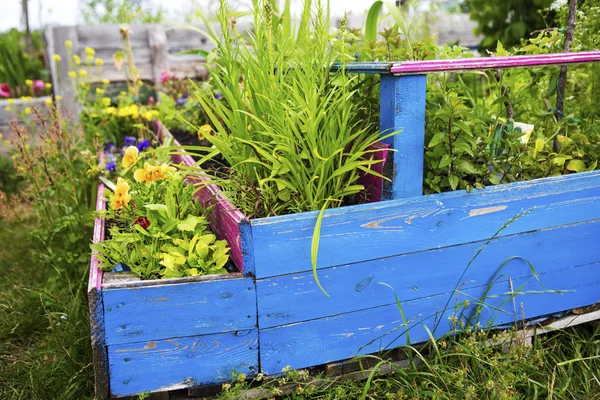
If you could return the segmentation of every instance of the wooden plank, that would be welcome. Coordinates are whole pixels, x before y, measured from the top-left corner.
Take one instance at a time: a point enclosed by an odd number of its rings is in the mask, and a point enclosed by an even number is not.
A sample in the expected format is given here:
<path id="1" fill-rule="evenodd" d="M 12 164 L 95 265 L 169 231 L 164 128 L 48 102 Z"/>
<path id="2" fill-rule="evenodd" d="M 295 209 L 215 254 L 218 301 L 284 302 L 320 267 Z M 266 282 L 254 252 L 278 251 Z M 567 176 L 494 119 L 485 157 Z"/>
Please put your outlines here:
<path id="1" fill-rule="evenodd" d="M 103 274 L 102 289 L 109 289 L 135 288 L 153 286 L 161 286 L 167 284 L 172 284 L 193 283 L 244 278 L 244 275 L 240 273 L 232 273 L 217 275 L 190 276 L 179 278 L 169 278 L 167 282 L 163 279 L 150 279 L 142 280 L 133 272 L 109 272 Z"/>
<path id="2" fill-rule="evenodd" d="M 104 290 L 104 319 L 107 345 L 138 342 L 148 340 L 167 339 L 173 337 L 201 335 L 256 328 L 256 299 L 254 283 L 251 277 L 180 284 L 169 284 L 167 280 L 161 286 Z"/>
<path id="3" fill-rule="evenodd" d="M 318 268 L 322 268 L 484 240 L 494 236 L 504 224 L 521 213 L 529 211 L 500 232 L 499 237 L 596 219 L 600 217 L 600 171 L 589 172 L 496 186 L 470 192 L 460 191 L 332 209 L 326 211 L 322 222 L 318 258 Z M 257 279 L 311 270 L 310 253 L 314 227 L 318 212 L 307 212 L 289 215 L 252 220 L 253 258 Z"/>
<path id="4" fill-rule="evenodd" d="M 169 71 L 169 64 L 168 51 L 167 36 L 162 26 L 157 25 L 148 31 L 149 37 L 149 43 L 152 54 L 151 59 L 153 71 L 153 81 L 159 84 L 162 71 Z"/>
<path id="5" fill-rule="evenodd" d="M 116 396 L 134 395 L 146 391 L 168 391 L 230 380 L 233 373 L 243 373 L 250 377 L 258 371 L 258 331 L 253 329 L 251 330 L 192 337 L 175 338 L 109 346 L 108 353 L 110 364 L 110 379 L 111 395 Z"/>
<path id="6" fill-rule="evenodd" d="M 471 312 L 485 292 L 487 285 L 401 303 L 406 320 L 403 319 L 396 304 L 267 329 L 261 329 L 261 346 L 260 359 L 262 372 L 269 374 L 279 373 L 287 364 L 293 369 L 304 368 L 406 345 L 408 332 L 411 344 L 430 340 L 425 326 L 432 330 L 436 339 L 453 330 L 448 319 L 454 316 L 462 317 L 464 300 L 470 301 L 465 314 Z M 519 321 L 595 303 L 600 299 L 600 263 L 570 269 L 550 272 L 539 277 L 545 289 L 533 278 L 520 278 L 507 282 L 498 282 L 491 287 L 481 314 L 481 325 L 500 325 L 515 321 Z M 520 292 L 512 302 L 511 293 Z M 449 301 L 449 308 L 444 308 Z"/>
<path id="7" fill-rule="evenodd" d="M 498 238 L 487 245 L 461 277 L 470 261 L 485 242 L 478 242 L 329 268 L 319 270 L 319 281 L 331 297 L 326 297 L 316 285 L 311 271 L 268 278 L 256 281 L 259 325 L 261 329 L 378 307 L 395 303 L 394 293 L 383 285 L 393 286 L 400 302 L 451 292 L 459 283 L 463 289 L 484 285 L 488 283 L 503 263 L 513 257 L 517 257 L 502 267 L 501 280 L 506 281 L 509 277 L 518 278 L 534 276 L 528 263 L 532 264 L 538 274 L 546 273 L 600 261 L 600 254 L 596 245 L 600 236 L 600 219 L 595 221 Z"/>
<path id="8" fill-rule="evenodd" d="M 74 47 L 74 49 L 89 47 L 99 50 L 106 49 L 111 49 L 120 50 L 122 47 L 122 37 L 120 33 L 120 25 L 116 24 L 103 24 L 99 25 L 78 25 L 75 27 L 80 47 Z M 140 48 L 148 48 L 148 30 L 154 26 L 148 23 L 143 25 L 130 25 L 130 38 L 131 44 L 134 50 Z"/>
<path id="9" fill-rule="evenodd" d="M 380 130 L 382 135 L 394 132 L 402 131 L 385 141 L 396 150 L 393 154 L 394 172 L 392 187 L 392 199 L 398 199 L 422 195 L 424 155 L 425 104 L 426 98 L 426 75 L 399 77 L 382 75 L 380 79 Z"/>
<path id="10" fill-rule="evenodd" d="M 54 94 L 63 96 L 62 105 L 63 115 L 70 115 L 74 122 L 78 121 L 81 110 L 81 105 L 75 101 L 75 92 L 72 83 L 67 74 L 71 70 L 69 64 L 71 60 L 69 54 L 74 54 L 68 52 L 65 46 L 65 41 L 71 40 L 73 52 L 80 48 L 76 26 L 63 26 L 61 27 L 54 27 L 51 32 L 56 54 L 60 55 L 61 59 L 58 66 L 58 77 L 57 82 L 53 82 Z"/>
<path id="11" fill-rule="evenodd" d="M 422 74 L 440 72 L 480 70 L 522 67 L 531 67 L 568 64 L 573 63 L 583 63 L 596 62 L 600 61 L 600 51 L 596 50 L 576 53 L 564 53 L 544 54 L 517 56 L 491 57 L 485 57 L 441 60 L 409 61 L 398 62 L 393 64 L 390 70 L 392 74 Z"/>

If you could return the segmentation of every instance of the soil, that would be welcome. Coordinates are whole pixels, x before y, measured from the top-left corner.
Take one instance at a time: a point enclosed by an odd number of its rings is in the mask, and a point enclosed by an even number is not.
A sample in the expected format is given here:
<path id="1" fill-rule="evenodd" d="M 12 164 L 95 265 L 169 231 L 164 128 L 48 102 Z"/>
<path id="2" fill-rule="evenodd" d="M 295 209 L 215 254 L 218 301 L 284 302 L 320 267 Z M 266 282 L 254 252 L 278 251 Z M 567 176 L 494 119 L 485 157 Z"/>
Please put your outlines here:
<path id="1" fill-rule="evenodd" d="M 197 146 L 210 147 L 212 146 L 208 140 L 199 140 L 195 134 L 184 130 L 170 130 L 170 132 L 175 139 L 183 146 Z M 221 176 L 229 166 L 220 154 L 211 159 L 201 164 L 201 168 L 206 171 L 214 174 L 217 176 Z M 201 157 L 192 155 L 191 157 L 197 162 Z"/>

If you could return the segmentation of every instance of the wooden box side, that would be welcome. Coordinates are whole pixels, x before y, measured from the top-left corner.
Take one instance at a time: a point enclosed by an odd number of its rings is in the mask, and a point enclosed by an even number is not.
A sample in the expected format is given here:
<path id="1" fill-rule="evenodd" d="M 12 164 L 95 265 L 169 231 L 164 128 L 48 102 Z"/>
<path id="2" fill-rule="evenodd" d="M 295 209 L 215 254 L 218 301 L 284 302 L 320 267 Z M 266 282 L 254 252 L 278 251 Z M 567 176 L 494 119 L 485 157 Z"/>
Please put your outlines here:
<path id="1" fill-rule="evenodd" d="M 322 221 L 317 264 L 319 269 L 445 247 L 484 240 L 496 236 L 500 237 L 592 220 L 600 217 L 600 171 L 588 172 L 495 186 L 470 192 L 458 191 L 326 210 Z M 311 245 L 318 212 L 310 212 L 283 216 L 251 220 L 254 265 L 257 279 L 307 271 L 311 271 Z M 515 220 L 503 228 L 511 219 Z"/>
<path id="2" fill-rule="evenodd" d="M 179 337 L 114 345 L 108 347 L 108 354 L 110 362 L 110 386 L 112 396 L 127 396 L 149 391 L 167 391 L 195 387 L 202 385 L 219 383 L 233 379 L 235 374 L 243 373 L 247 376 L 254 376 L 258 370 L 258 331 L 254 329 L 222 333 L 199 336 Z"/>

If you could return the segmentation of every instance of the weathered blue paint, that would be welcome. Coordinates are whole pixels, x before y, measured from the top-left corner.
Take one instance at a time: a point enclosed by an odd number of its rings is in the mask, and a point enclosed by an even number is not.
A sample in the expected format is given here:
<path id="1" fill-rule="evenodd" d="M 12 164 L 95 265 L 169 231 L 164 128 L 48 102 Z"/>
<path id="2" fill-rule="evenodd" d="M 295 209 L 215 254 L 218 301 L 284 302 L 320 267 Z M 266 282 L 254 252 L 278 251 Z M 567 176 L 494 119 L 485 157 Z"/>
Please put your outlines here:
<path id="1" fill-rule="evenodd" d="M 326 210 L 322 223 L 319 247 L 318 268 L 322 268 L 478 241 L 492 237 L 506 222 L 520 213 L 530 210 L 528 214 L 522 216 L 500 232 L 498 236 L 504 236 L 571 224 L 600 218 L 600 171 L 589 172 L 496 186 L 469 193 L 460 191 Z M 252 220 L 255 271 L 257 279 L 311 270 L 310 255 L 312 237 L 317 213 L 311 212 L 284 216 Z"/>
<path id="2" fill-rule="evenodd" d="M 466 299 L 470 302 L 466 315 L 483 295 L 487 286 L 478 286 L 455 293 L 449 293 L 403 302 L 402 307 L 408 322 L 405 326 L 400 313 L 395 304 L 288 325 L 260 330 L 261 348 L 260 352 L 261 370 L 268 374 L 275 374 L 288 365 L 295 369 L 311 366 L 384 350 L 406 344 L 406 329 L 408 325 L 411 344 L 427 341 L 429 337 L 423 325 L 432 330 L 439 320 L 435 336 L 439 337 L 450 331 L 449 319 L 454 313 L 457 304 L 459 317 Z M 481 314 L 481 323 L 500 324 L 548 314 L 592 304 L 600 299 L 600 264 L 596 263 L 566 270 L 553 271 L 539 276 L 544 288 L 531 276 L 498 282 L 492 286 Z M 515 292 L 519 292 L 514 301 L 510 301 L 511 281 Z M 390 288 L 381 287 L 381 296 L 392 294 Z M 550 292 L 553 290 L 568 290 L 562 293 Z M 449 299 L 450 307 L 442 312 Z M 497 306 L 502 312 L 492 308 Z"/>
<path id="3" fill-rule="evenodd" d="M 169 285 L 166 280 L 164 285 L 135 288 L 109 289 L 104 291 L 104 316 L 107 345 L 137 342 L 149 340 L 169 339 L 175 337 L 192 336 L 256 328 L 256 298 L 254 281 L 250 278 L 240 278 L 194 282 L 183 284 Z"/>
<path id="4" fill-rule="evenodd" d="M 347 73 L 354 73 L 375 74 L 382 75 L 390 73 L 390 69 L 393 63 L 385 62 L 355 62 L 351 63 L 334 63 L 330 70 L 334 72 L 338 71 L 343 68 Z"/>
<path id="5" fill-rule="evenodd" d="M 401 131 L 394 136 L 385 140 L 385 142 L 391 144 L 395 151 L 393 155 L 394 165 L 394 175 L 392 185 L 392 198 L 397 199 L 422 195 L 423 177 L 424 153 L 425 106 L 426 96 L 426 75 L 400 76 L 390 76 L 382 75 L 380 79 L 380 131 L 382 135 L 392 132 Z"/>
<path id="6" fill-rule="evenodd" d="M 474 255 L 486 242 L 481 241 L 461 245 L 344 265 L 320 270 L 318 279 L 331 297 L 326 297 L 317 286 L 311 272 L 303 272 L 264 279 L 256 281 L 259 310 L 259 325 L 261 329 L 393 304 L 395 300 L 393 293 L 380 284 L 386 284 L 394 288 L 401 302 L 451 292 Z M 600 220 L 593 221 L 504 237 L 496 239 L 487 244 L 466 272 L 463 289 L 487 284 L 499 267 L 511 257 L 519 257 L 508 262 L 502 269 L 502 274 L 516 278 L 532 275 L 528 262 L 532 264 L 538 274 L 542 274 L 557 270 L 567 271 L 574 267 L 600 261 L 600 252 L 597 247 L 600 235 Z"/>
<path id="7" fill-rule="evenodd" d="M 240 233 L 238 237 L 241 242 L 242 256 L 244 268 L 244 273 L 248 275 L 255 275 L 254 252 L 252 231 L 252 227 L 248 220 L 242 220 L 239 225 L 239 231 Z"/>
<path id="8" fill-rule="evenodd" d="M 191 337 L 147 341 L 109 346 L 110 379 L 111 395 L 116 396 L 132 395 L 146 391 L 172 390 L 232 380 L 232 373 L 243 373 L 251 377 L 258 372 L 258 333 L 256 329 Z"/>

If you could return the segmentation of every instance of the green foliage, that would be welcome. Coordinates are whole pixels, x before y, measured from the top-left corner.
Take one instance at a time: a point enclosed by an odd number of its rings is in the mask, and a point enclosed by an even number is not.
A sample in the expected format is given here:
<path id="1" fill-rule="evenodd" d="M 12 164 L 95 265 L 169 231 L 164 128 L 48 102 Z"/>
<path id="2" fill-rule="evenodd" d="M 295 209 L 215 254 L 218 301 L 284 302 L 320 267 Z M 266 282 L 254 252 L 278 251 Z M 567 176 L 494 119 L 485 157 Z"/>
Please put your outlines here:
<path id="1" fill-rule="evenodd" d="M 117 210 L 110 210 L 106 212 L 107 223 L 113 225 L 109 230 L 109 238 L 101 243 L 91 245 L 92 249 L 99 253 L 97 256 L 103 269 L 110 270 L 118 263 L 126 264 L 135 273 L 144 279 L 177 277 L 227 273 L 224 266 L 228 260 L 226 241 L 216 240 L 216 236 L 209 231 L 205 213 L 193 196 L 195 189 L 193 185 L 187 185 L 181 174 L 172 174 L 166 179 L 151 183 L 144 182 L 135 184 L 132 188 L 130 206 Z"/>
<path id="2" fill-rule="evenodd" d="M 36 79 L 47 80 L 49 77 L 49 73 L 44 64 L 43 60 L 44 46 L 40 32 L 32 32 L 33 54 L 27 54 L 25 50 L 25 43 L 24 34 L 15 29 L 12 29 L 8 31 L 0 34 L 0 83 L 8 83 L 9 88 L 14 92 L 12 97 L 24 96 L 29 94 L 27 90 L 25 81 Z"/>
<path id="3" fill-rule="evenodd" d="M 142 23 L 149 24 L 166 22 L 165 10 L 161 7 L 153 8 L 150 1 L 146 0 L 80 0 L 80 4 L 86 24 L 123 24 Z"/>
<path id="4" fill-rule="evenodd" d="M 329 13 L 318 3 L 311 11 L 310 2 L 306 3 L 298 32 L 294 40 L 283 34 L 284 26 L 274 23 L 272 4 L 255 1 L 253 31 L 248 40 L 232 29 L 224 1 L 221 7 L 220 19 L 223 35 L 219 43 L 216 64 L 211 70 L 212 84 L 223 97 L 222 101 L 216 101 L 212 95 L 198 89 L 195 94 L 214 126 L 214 133 L 205 136 L 231 166 L 232 174 L 220 182 L 236 203 L 247 215 L 262 216 L 321 209 L 326 202 L 331 206 L 338 206 L 347 202 L 364 188 L 356 182 L 360 171 L 371 173 L 370 146 L 379 141 L 376 125 L 366 124 L 358 120 L 359 108 L 351 99 L 357 94 L 356 85 L 359 77 L 349 76 L 342 72 L 330 73 L 329 68 L 337 59 L 336 52 L 330 51 L 330 44 L 342 44 L 340 34 L 329 34 Z"/>
<path id="5" fill-rule="evenodd" d="M 464 0 L 473 20 L 478 22 L 478 26 L 474 34 L 482 34 L 484 38 L 480 44 L 480 50 L 494 50 L 498 40 L 508 47 L 520 44 L 521 40 L 528 38 L 531 32 L 541 29 L 553 24 L 555 16 L 555 12 L 548 10 L 555 0 L 518 1 L 502 0 L 491 2 L 484 0 Z"/>

